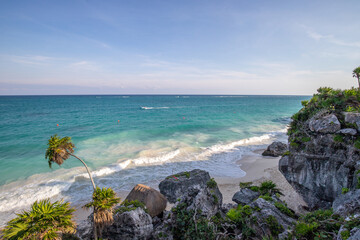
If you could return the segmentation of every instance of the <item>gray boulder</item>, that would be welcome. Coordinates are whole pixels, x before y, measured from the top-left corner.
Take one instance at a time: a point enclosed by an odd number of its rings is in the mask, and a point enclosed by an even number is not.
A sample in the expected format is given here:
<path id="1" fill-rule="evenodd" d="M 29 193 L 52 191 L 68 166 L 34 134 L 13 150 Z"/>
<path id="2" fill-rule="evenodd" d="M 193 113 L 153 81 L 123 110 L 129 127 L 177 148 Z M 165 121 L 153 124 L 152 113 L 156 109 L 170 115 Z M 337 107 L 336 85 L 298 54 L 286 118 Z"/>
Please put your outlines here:
<path id="1" fill-rule="evenodd" d="M 261 154 L 264 156 L 270 156 L 277 157 L 283 155 L 287 150 L 288 149 L 287 145 L 281 142 L 277 141 L 274 142 L 268 146 L 266 150 Z"/>
<path id="2" fill-rule="evenodd" d="M 254 200 L 260 196 L 260 193 L 256 192 L 253 191 L 247 188 L 243 188 L 239 190 L 241 191 L 236 192 L 231 200 L 239 204 L 246 205 L 248 205 Z"/>
<path id="3" fill-rule="evenodd" d="M 309 127 L 311 131 L 321 133 L 334 133 L 341 129 L 341 125 L 335 114 L 331 114 L 329 115 L 324 116 L 317 118 L 319 117 L 315 116 L 309 121 Z"/>
<path id="4" fill-rule="evenodd" d="M 356 189 L 358 190 L 351 191 L 345 194 L 340 195 L 333 203 L 332 207 L 335 213 L 345 217 L 354 214 L 359 214 L 360 212 L 360 189 Z"/>
<path id="5" fill-rule="evenodd" d="M 136 208 L 135 210 L 114 214 L 114 223 L 110 226 L 105 228 L 102 235 L 104 239 L 119 240 L 130 240 L 139 239 L 143 240 L 150 239 L 152 235 L 153 229 L 152 219 L 150 215 L 145 212 L 142 208 Z"/>
<path id="6" fill-rule="evenodd" d="M 356 125 L 356 126 L 353 127 L 357 127 L 357 130 L 360 131 L 360 113 L 348 112 L 343 112 L 342 114 L 344 115 L 344 119 L 345 123 L 348 123 Z"/>
<path id="7" fill-rule="evenodd" d="M 342 133 L 340 134 L 355 136 L 357 134 L 357 130 L 352 128 L 345 128 L 343 129 L 342 129 L 338 131 L 336 132 L 338 133 Z"/>
<path id="8" fill-rule="evenodd" d="M 158 191 L 148 186 L 140 184 L 137 184 L 132 190 L 127 197 L 126 200 L 130 201 L 137 200 L 145 204 L 149 214 L 153 217 L 157 216 L 165 210 L 167 203 L 167 201 L 165 197 Z"/>
<path id="9" fill-rule="evenodd" d="M 200 190 L 206 188 L 207 188 L 207 183 L 210 182 L 210 176 L 208 172 L 198 169 L 196 169 L 189 172 L 182 172 L 169 176 L 159 184 L 159 188 L 161 193 L 165 196 L 170 203 L 176 203 L 177 199 L 183 197 L 181 196 L 187 195 L 188 191 L 192 189 L 196 189 Z M 222 196 L 217 186 L 213 190 L 219 197 L 221 196 L 220 202 L 222 202 Z"/>
<path id="10" fill-rule="evenodd" d="M 346 240 L 359 240 L 360 238 L 360 230 L 359 228 L 355 228 L 351 230 L 350 235 L 350 237 Z"/>
<path id="11" fill-rule="evenodd" d="M 266 223 L 264 224 L 260 224 L 263 233 L 266 233 L 267 235 L 271 235 L 271 230 L 269 224 L 270 218 L 271 220 L 271 224 L 276 225 L 274 218 L 275 219 L 276 219 L 278 225 L 281 225 L 283 231 L 279 231 L 278 239 L 285 239 L 287 236 L 287 228 L 292 227 L 296 220 L 284 214 L 271 203 L 261 198 L 259 198 L 251 204 L 249 205 L 253 208 L 261 209 L 259 210 L 261 211 L 254 211 L 253 216 L 257 218 L 258 223 L 259 222 Z"/>

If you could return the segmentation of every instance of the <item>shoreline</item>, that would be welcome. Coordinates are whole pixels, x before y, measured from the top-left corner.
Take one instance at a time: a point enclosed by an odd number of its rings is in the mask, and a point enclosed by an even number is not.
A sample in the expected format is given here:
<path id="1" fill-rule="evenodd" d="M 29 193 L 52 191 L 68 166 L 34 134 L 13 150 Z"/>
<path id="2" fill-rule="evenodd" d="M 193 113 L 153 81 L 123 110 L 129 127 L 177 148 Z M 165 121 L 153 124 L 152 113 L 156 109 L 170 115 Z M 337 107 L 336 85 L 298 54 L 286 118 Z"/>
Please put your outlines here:
<path id="1" fill-rule="evenodd" d="M 302 198 L 293 188 L 278 169 L 278 163 L 281 157 L 270 157 L 261 155 L 265 149 L 259 149 L 249 153 L 236 162 L 240 169 L 246 172 L 245 176 L 237 178 L 231 177 L 213 177 L 218 184 L 219 189 L 223 196 L 223 203 L 231 203 L 236 204 L 232 200 L 233 195 L 240 190 L 239 185 L 240 182 L 253 182 L 254 185 L 258 185 L 262 182 L 268 180 L 272 180 L 285 195 L 280 197 L 280 199 L 286 202 L 291 209 L 298 213 L 304 213 L 304 210 L 302 206 L 307 206 Z M 87 218 L 91 214 L 91 210 L 82 209 L 82 206 L 73 206 L 77 209 L 74 214 L 74 220 L 79 224 Z M 117 196 L 121 198 L 123 202 L 130 192 L 131 191 L 123 191 L 121 192 L 117 192 Z M 167 203 L 167 207 L 166 210 L 170 210 L 173 204 Z M 156 186 L 155 190 L 159 190 Z"/>

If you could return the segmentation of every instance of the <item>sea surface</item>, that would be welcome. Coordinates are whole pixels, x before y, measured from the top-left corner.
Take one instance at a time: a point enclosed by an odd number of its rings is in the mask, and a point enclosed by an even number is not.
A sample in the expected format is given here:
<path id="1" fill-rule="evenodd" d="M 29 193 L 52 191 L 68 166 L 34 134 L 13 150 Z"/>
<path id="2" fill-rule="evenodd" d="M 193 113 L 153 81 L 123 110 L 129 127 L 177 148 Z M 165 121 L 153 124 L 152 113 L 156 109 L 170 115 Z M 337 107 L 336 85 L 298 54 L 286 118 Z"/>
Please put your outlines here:
<path id="1" fill-rule="evenodd" d="M 83 159 L 91 169 L 96 183 L 99 187 L 111 187 L 116 191 L 129 191 L 138 183 L 145 183 L 155 187 L 165 177 L 173 173 L 199 168 L 209 171 L 212 176 L 229 177 L 240 177 L 246 174 L 236 163 L 245 154 L 249 154 L 254 150 L 262 148 L 276 139 L 286 142 L 286 128 L 292 115 L 301 108 L 301 100 L 309 99 L 309 96 L 202 96 L 186 95 L 135 96 L 96 95 L 92 96 L 0 96 L 0 226 L 4 226 L 20 210 L 28 208 L 30 204 L 37 200 L 49 197 L 55 200 L 63 199 L 77 205 L 85 204 L 91 197 L 92 187 L 84 168 L 76 158 L 70 158 L 61 166 L 54 164 L 51 170 L 44 156 L 49 137 L 57 133 L 61 137 L 70 136 L 76 146 L 74 154 Z"/>

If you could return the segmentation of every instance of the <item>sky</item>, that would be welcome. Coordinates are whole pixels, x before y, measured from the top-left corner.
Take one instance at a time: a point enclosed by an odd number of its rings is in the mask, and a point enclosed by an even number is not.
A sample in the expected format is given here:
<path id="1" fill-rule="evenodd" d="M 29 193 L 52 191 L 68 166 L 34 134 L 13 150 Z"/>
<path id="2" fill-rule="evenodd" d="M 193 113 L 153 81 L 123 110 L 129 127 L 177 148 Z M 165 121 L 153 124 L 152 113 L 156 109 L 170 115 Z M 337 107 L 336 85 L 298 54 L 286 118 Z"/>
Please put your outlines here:
<path id="1" fill-rule="evenodd" d="M 312 95 L 318 87 L 326 86 L 343 89 L 358 85 L 357 80 L 351 76 L 353 69 L 360 65 L 360 0 L 305 0 L 301 1 L 235 0 L 176 0 L 87 1 L 83 0 L 37 1 L 0 0 L 0 95 L 116 94 L 211 94 Z"/>

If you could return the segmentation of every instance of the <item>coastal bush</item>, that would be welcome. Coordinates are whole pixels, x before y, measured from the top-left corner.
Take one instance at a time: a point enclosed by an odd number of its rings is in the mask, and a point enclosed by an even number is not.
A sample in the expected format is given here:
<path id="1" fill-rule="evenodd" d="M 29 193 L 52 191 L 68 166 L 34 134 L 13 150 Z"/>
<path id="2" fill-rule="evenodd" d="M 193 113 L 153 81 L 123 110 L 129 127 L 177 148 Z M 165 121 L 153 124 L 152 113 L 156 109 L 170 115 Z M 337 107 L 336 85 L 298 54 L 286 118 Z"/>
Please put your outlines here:
<path id="1" fill-rule="evenodd" d="M 240 182 L 239 184 L 240 188 L 247 188 L 251 187 L 252 183 L 253 182 Z"/>
<path id="2" fill-rule="evenodd" d="M 175 222 L 172 226 L 172 231 L 174 239 L 198 239 L 200 240 L 215 239 L 216 230 L 210 221 L 201 215 L 201 212 L 192 210 L 187 210 L 187 206 L 185 203 L 181 203 L 176 207 L 172 210 L 174 214 L 175 218 Z"/>
<path id="3" fill-rule="evenodd" d="M 211 188 L 215 188 L 217 185 L 216 180 L 215 182 L 214 178 L 211 178 L 207 183 L 207 187 Z"/>
<path id="4" fill-rule="evenodd" d="M 259 187 L 259 192 L 260 190 L 261 195 L 268 195 L 270 196 L 274 194 L 278 194 L 283 195 L 283 194 L 279 188 L 278 189 L 275 183 L 274 183 L 270 180 L 269 180 L 261 183 Z"/>
<path id="5" fill-rule="evenodd" d="M 336 142 L 343 142 L 344 140 L 342 135 L 338 134 L 336 134 L 335 136 L 334 134 L 333 140 Z"/>
<path id="6" fill-rule="evenodd" d="M 277 220 L 274 216 L 271 215 L 265 219 L 265 221 L 268 226 L 270 230 L 272 235 L 275 236 L 276 236 L 282 232 L 283 232 L 284 228 L 279 224 Z"/>
<path id="7" fill-rule="evenodd" d="M 283 213 L 288 216 L 292 218 L 295 218 L 295 216 L 294 212 L 289 209 L 286 205 L 286 204 L 287 203 L 283 204 L 279 202 L 275 202 L 274 205 L 277 209 L 278 209 Z"/>
<path id="8" fill-rule="evenodd" d="M 342 188 L 342 194 L 347 194 L 345 193 L 349 192 L 349 188 Z"/>
<path id="9" fill-rule="evenodd" d="M 133 200 L 131 201 L 125 200 L 125 201 L 121 203 L 119 207 L 115 210 L 115 214 L 116 213 L 122 214 L 121 213 L 134 210 L 139 207 L 144 209 L 145 212 L 147 212 L 147 210 L 144 203 L 141 202 L 137 200 Z"/>
<path id="10" fill-rule="evenodd" d="M 116 193 L 110 188 L 105 188 L 99 189 L 101 188 L 97 187 L 93 194 L 92 199 L 92 201 L 84 206 L 86 208 L 93 208 L 94 210 L 94 223 L 100 236 L 104 227 L 107 226 L 111 225 L 113 222 L 113 212 L 112 210 L 114 206 L 120 202 L 120 198 L 116 198 Z"/>
<path id="11" fill-rule="evenodd" d="M 345 111 L 358 112 L 360 105 L 360 93 L 358 89 L 354 88 L 348 89 L 346 90 L 334 89 L 327 87 L 322 87 L 317 90 L 317 92 L 308 102 L 304 101 L 302 102 L 303 108 L 292 116 L 290 126 L 288 130 L 288 135 L 292 135 L 301 129 L 304 122 L 313 116 L 320 111 L 327 111 L 336 115 L 341 119 L 341 112 Z"/>
<path id="12" fill-rule="evenodd" d="M 260 195 L 259 198 L 261 198 L 267 201 L 272 202 L 274 201 L 272 197 L 268 195 Z"/>
<path id="13" fill-rule="evenodd" d="M 333 213 L 332 208 L 327 210 L 318 210 L 307 214 L 302 216 L 296 225 L 294 231 L 293 235 L 298 239 L 307 239 L 311 240 L 316 239 L 314 240 L 321 239 L 331 239 L 335 238 L 344 220 L 340 216 Z"/>
<path id="14" fill-rule="evenodd" d="M 284 152 L 282 156 L 287 156 L 291 154 L 291 152 L 287 150 L 288 151 Z"/>
<path id="15" fill-rule="evenodd" d="M 239 204 L 237 208 L 235 209 L 230 209 L 226 215 L 229 220 L 234 223 L 235 223 L 237 228 L 240 229 L 244 237 L 244 239 L 246 239 L 250 238 L 255 235 L 255 232 L 253 228 L 251 228 L 251 225 L 255 223 L 257 221 L 255 219 L 251 217 L 251 216 L 253 212 L 252 208 L 250 206 L 246 205 L 243 206 Z"/>
<path id="16" fill-rule="evenodd" d="M 183 172 L 181 173 L 180 173 L 166 177 L 166 179 L 173 179 L 174 177 L 178 178 L 179 177 L 183 177 L 183 176 L 187 178 L 190 178 L 190 172 Z"/>
<path id="17" fill-rule="evenodd" d="M 355 148 L 360 149 L 360 140 L 356 140 L 354 144 L 354 146 Z"/>
<path id="18" fill-rule="evenodd" d="M 8 222 L 7 225 L 3 231 L 3 238 L 8 240 L 27 239 L 59 239 L 62 233 L 68 233 L 70 234 L 75 232 L 75 224 L 72 220 L 72 213 L 76 210 L 70 207 L 70 203 L 58 201 L 51 203 L 49 199 L 45 200 L 37 201 L 32 204 L 30 211 L 25 211 L 20 214 L 16 214 L 17 217 Z"/>

